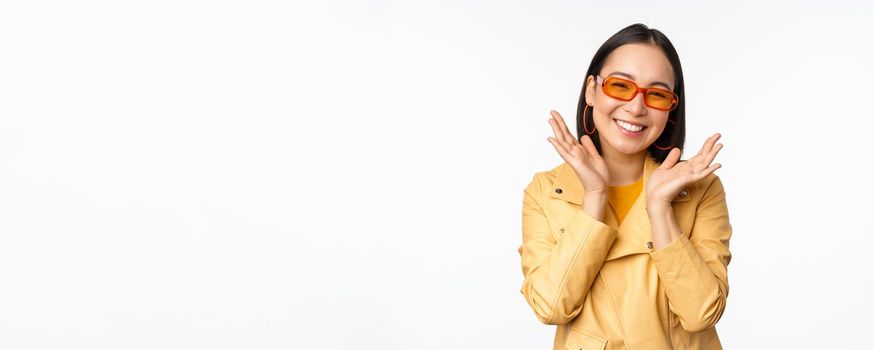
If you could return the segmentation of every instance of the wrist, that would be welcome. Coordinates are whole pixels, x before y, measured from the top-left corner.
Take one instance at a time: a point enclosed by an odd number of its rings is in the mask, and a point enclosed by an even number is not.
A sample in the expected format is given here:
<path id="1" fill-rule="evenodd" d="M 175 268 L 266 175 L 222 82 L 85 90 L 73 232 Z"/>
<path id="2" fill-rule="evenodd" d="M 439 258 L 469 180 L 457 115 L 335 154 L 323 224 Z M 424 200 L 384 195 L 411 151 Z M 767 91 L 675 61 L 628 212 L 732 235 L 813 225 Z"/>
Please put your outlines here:
<path id="1" fill-rule="evenodd" d="M 591 192 L 586 192 L 584 196 L 584 199 L 588 199 L 601 200 L 601 199 L 606 200 L 607 198 L 607 193 L 603 191 L 593 191 Z"/>
<path id="2" fill-rule="evenodd" d="M 608 200 L 608 197 L 606 193 L 598 192 L 585 193 L 584 198 L 584 203 L 589 203 L 596 204 L 600 206 L 605 205 Z"/>
<path id="3" fill-rule="evenodd" d="M 596 192 L 587 192 L 584 196 L 582 210 L 584 211 L 597 220 L 603 222 L 604 218 L 605 210 L 607 199 L 606 193 Z"/>
<path id="4" fill-rule="evenodd" d="M 651 213 L 665 211 L 671 209 L 672 207 L 670 203 L 660 200 L 648 200 L 646 207 L 647 211 Z"/>

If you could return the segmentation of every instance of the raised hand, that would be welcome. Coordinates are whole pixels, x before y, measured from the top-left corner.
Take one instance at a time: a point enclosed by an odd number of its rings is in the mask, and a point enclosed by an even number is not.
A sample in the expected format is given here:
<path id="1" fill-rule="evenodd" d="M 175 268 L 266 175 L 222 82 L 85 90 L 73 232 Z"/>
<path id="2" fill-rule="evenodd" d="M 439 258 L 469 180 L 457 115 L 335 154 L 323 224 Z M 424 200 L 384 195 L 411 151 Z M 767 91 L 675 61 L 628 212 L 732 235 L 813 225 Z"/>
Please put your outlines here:
<path id="1" fill-rule="evenodd" d="M 584 187 L 587 194 L 606 194 L 609 175 L 607 166 L 603 159 L 597 151 L 590 137 L 587 135 L 582 136 L 579 142 L 569 131 L 563 119 L 557 111 L 553 110 L 549 113 L 553 116 L 549 120 L 556 137 L 547 137 L 548 141 L 553 145 L 563 159 L 573 168 Z"/>
<path id="2" fill-rule="evenodd" d="M 710 165 L 723 145 L 715 143 L 722 136 L 717 133 L 706 140 L 698 154 L 685 161 L 678 162 L 681 152 L 679 148 L 672 149 L 666 158 L 658 168 L 654 170 L 647 182 L 646 190 L 648 202 L 652 204 L 664 204 L 669 205 L 682 188 L 688 184 L 702 179 L 721 167 L 719 163 Z"/>

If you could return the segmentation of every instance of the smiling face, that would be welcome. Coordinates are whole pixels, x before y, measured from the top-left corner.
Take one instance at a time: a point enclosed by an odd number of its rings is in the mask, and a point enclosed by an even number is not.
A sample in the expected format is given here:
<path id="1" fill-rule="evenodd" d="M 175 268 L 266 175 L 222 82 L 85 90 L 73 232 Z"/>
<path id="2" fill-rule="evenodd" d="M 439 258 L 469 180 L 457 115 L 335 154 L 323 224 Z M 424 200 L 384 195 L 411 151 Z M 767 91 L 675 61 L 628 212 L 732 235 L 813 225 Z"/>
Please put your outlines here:
<path id="1" fill-rule="evenodd" d="M 658 139 L 666 127 L 669 112 L 649 107 L 644 104 L 644 93 L 638 93 L 631 101 L 623 101 L 606 95 L 599 84 L 604 81 L 593 76 L 588 76 L 586 87 L 586 99 L 593 108 L 590 113 L 593 113 L 594 124 L 600 135 L 602 154 L 620 153 L 625 154 L 637 154 L 646 151 L 650 145 Z M 605 79 L 611 76 L 627 79 L 644 88 L 654 87 L 674 91 L 675 82 L 673 69 L 668 59 L 661 49 L 649 44 L 636 43 L 623 45 L 615 49 L 607 58 L 599 74 Z"/>

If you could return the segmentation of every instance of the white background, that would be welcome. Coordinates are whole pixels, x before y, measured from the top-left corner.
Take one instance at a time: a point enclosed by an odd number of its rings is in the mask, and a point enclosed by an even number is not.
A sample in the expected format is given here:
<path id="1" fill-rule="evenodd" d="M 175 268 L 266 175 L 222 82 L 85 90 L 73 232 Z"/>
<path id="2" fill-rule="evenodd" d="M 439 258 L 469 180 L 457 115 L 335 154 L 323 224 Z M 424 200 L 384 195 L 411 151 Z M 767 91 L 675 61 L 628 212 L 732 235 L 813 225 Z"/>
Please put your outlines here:
<path id="1" fill-rule="evenodd" d="M 637 21 L 667 33 L 681 56 L 687 89 L 687 154 L 714 132 L 722 132 L 725 146 L 718 158 L 734 230 L 728 307 L 717 327 L 726 349 L 864 348 L 874 310 L 871 166 L 874 8 L 869 2 L 732 2 L 722 7 L 702 2 L 519 2 L 402 1 L 290 3 L 283 1 L 3 1 L 0 5 L 0 349 L 548 349 L 555 329 L 539 323 L 519 292 L 522 191 L 535 173 L 557 166 L 562 160 L 549 143 L 548 109 L 557 109 L 572 124 L 583 77 L 594 52 L 611 34 Z"/>

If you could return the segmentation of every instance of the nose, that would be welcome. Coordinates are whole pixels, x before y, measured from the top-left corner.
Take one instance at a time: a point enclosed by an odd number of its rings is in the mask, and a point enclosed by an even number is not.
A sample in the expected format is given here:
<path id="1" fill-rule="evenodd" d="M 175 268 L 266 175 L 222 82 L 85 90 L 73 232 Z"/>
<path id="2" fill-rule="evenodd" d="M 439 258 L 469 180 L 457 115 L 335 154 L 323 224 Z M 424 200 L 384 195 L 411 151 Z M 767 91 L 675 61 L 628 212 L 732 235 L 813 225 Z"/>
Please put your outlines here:
<path id="1" fill-rule="evenodd" d="M 632 100 L 628 101 L 623 108 L 632 116 L 641 116 L 646 114 L 646 108 L 644 100 L 645 97 L 643 93 L 639 92 L 635 96 Z"/>

